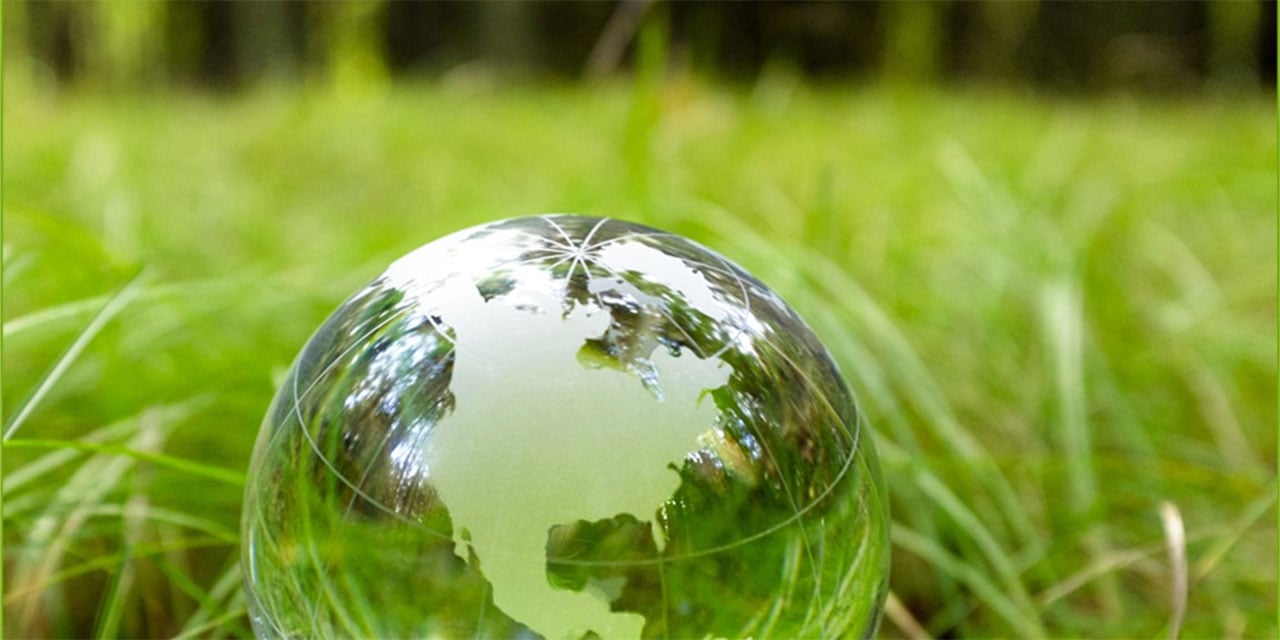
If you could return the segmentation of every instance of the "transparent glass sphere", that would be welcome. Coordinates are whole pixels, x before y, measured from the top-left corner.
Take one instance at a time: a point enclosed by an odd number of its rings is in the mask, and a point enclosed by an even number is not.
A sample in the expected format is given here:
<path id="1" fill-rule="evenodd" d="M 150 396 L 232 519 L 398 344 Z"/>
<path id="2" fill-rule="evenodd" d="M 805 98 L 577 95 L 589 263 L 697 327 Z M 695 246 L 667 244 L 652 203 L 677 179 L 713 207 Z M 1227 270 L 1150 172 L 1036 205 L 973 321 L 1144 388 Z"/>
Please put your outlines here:
<path id="1" fill-rule="evenodd" d="M 341 305 L 308 342 L 273 402 L 255 446 L 243 517 L 243 556 L 250 613 L 257 634 L 264 637 L 628 638 L 867 637 L 877 626 L 888 574 L 887 506 L 872 437 L 832 359 L 807 326 L 775 293 L 725 258 L 685 238 L 616 220 L 557 215 L 506 220 L 461 231 L 409 253 Z"/>

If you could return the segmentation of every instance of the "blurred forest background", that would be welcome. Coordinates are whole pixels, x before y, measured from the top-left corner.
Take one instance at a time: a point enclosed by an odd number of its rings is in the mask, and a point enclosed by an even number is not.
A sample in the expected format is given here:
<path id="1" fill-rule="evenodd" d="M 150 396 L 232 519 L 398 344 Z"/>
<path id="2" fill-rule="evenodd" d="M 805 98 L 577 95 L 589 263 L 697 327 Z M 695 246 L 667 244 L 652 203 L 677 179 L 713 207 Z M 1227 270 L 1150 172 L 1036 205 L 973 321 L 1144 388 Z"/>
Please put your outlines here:
<path id="1" fill-rule="evenodd" d="M 192 86 L 232 89 L 266 81 L 375 83 L 399 76 L 440 74 L 478 61 L 511 77 L 564 80 L 606 74 L 628 66 L 634 33 L 643 20 L 658 17 L 670 24 L 671 64 L 710 78 L 752 80 L 769 64 L 782 64 L 815 79 L 842 80 L 883 76 L 908 81 L 975 80 L 1072 92 L 1121 88 L 1162 92 L 1275 87 L 1276 2 L 1125 2 L 673 2 L 507 2 L 221 2 L 52 2 L 21 0 L 4 4 L 6 69 L 43 85 L 121 88 Z"/>

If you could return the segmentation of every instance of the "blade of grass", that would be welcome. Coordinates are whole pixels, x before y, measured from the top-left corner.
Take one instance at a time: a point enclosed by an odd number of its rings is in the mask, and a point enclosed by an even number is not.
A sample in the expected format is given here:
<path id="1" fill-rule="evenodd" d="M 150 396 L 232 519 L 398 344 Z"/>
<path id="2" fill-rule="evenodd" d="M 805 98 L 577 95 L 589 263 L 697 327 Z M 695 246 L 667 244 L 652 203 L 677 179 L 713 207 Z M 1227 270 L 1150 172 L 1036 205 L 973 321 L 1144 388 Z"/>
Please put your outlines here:
<path id="1" fill-rule="evenodd" d="M 1115 551 L 1107 556 L 1095 559 L 1092 563 L 1079 571 L 1040 593 L 1036 600 L 1042 607 L 1046 607 L 1074 592 L 1102 576 L 1156 555 L 1161 547 L 1157 545 L 1151 545 L 1143 549 Z"/>
<path id="2" fill-rule="evenodd" d="M 1010 626 L 1016 635 L 1027 638 L 1046 638 L 1044 630 L 1035 618 L 1026 616 L 1019 606 L 1007 597 L 995 584 L 988 580 L 982 570 L 957 558 L 933 540 L 901 526 L 894 526 L 891 532 L 891 538 L 894 544 L 927 560 L 940 571 L 953 577 L 970 588 L 972 592 L 991 608 L 992 612 Z"/>
<path id="3" fill-rule="evenodd" d="M 9 339 L 31 330 L 60 322 L 67 321 L 92 313 L 96 310 L 100 313 L 104 306 L 109 303 L 114 294 L 107 294 L 58 304 L 6 320 L 3 325 L 3 338 Z"/>
<path id="4" fill-rule="evenodd" d="M 1043 637 L 1044 631 L 1040 624 L 1039 617 L 1012 558 L 999 544 L 989 530 L 938 477 L 921 467 L 917 471 L 914 479 L 916 486 L 959 525 L 978 545 L 988 562 L 992 565 L 1004 588 L 1025 619 L 1036 627 L 1036 637 Z"/>
<path id="5" fill-rule="evenodd" d="M 64 573 L 57 571 L 73 540 L 110 493 L 117 490 L 129 471 L 135 468 L 137 459 L 168 460 L 169 456 L 153 453 L 164 440 L 173 424 L 172 413 L 160 408 L 153 408 L 141 415 L 137 434 L 124 446 L 89 444 L 88 449 L 119 449 L 134 453 L 132 457 L 96 455 L 85 462 L 64 484 L 57 488 L 43 510 L 38 513 L 28 535 L 26 548 L 14 557 L 16 582 L 26 588 L 6 594 L 6 603 L 15 593 L 31 591 L 36 586 L 50 591 L 61 582 L 53 577 Z M 20 610 L 20 629 L 37 632 L 32 626 L 40 609 L 41 597 L 28 597 Z M 138 510 L 136 505 L 132 513 L 126 511 L 123 524 L 127 546 L 136 545 Z M 110 607 L 119 607 L 118 595 L 111 595 L 106 602 L 107 607 L 99 617 L 98 632 L 106 632 L 113 623 Z M 54 590 L 44 599 L 56 610 L 46 612 L 47 616 L 59 617 L 56 603 L 61 599 L 59 591 Z M 121 554 L 112 554 L 98 558 L 109 566 L 121 562 Z M 115 578 L 126 582 L 114 584 L 115 594 L 122 588 L 127 592 L 127 578 L 123 573 L 117 573 Z M 16 444 L 20 447 L 23 441 L 10 441 L 5 447 Z"/>
<path id="6" fill-rule="evenodd" d="M 3 326 L 3 335 L 5 339 L 13 338 L 34 330 L 74 320 L 100 310 L 119 293 L 94 296 L 62 303 L 47 307 L 5 320 Z M 133 302 L 137 304 L 167 300 L 172 298 L 207 299 L 212 294 L 223 292 L 234 294 L 242 291 L 247 281 L 243 278 L 229 277 L 194 281 L 188 281 L 147 286 L 136 293 Z"/>
<path id="7" fill-rule="evenodd" d="M 199 606 L 186 621 L 179 633 L 179 637 L 196 634 L 211 627 L 207 627 L 216 612 L 222 607 L 221 603 L 231 595 L 230 600 L 237 600 L 242 596 L 238 590 L 243 580 L 238 555 L 233 555 L 227 567 L 209 590 L 204 599 L 197 598 Z"/>
<path id="8" fill-rule="evenodd" d="M 236 531 L 218 522 L 191 514 L 154 505 L 150 505 L 140 516 L 152 522 L 168 524 L 201 532 L 218 539 L 229 545 L 238 544 L 239 537 Z M 127 505 L 107 503 L 83 510 L 84 515 L 91 517 L 125 517 L 127 513 Z"/>
<path id="9" fill-rule="evenodd" d="M 29 484 L 73 461 L 83 452 L 71 449 L 59 449 L 36 459 L 11 472 L 7 472 L 4 477 L 5 517 L 9 518 L 10 500 Z M 106 441 L 121 439 L 130 435 L 136 430 L 139 415 L 135 415 L 89 433 L 82 439 L 86 443 L 102 443 Z"/>
<path id="10" fill-rule="evenodd" d="M 1194 568 L 1193 575 L 1195 581 L 1200 581 L 1209 576 L 1245 533 L 1253 527 L 1263 515 L 1275 505 L 1277 500 L 1277 484 L 1273 478 L 1268 489 L 1259 497 L 1246 506 L 1242 513 L 1231 526 L 1228 532 L 1216 543 L 1204 552 Z"/>
<path id="11" fill-rule="evenodd" d="M 1205 425 L 1210 428 L 1224 460 L 1231 460 L 1237 467 L 1259 475 L 1267 474 L 1267 467 L 1254 452 L 1236 415 L 1224 385 L 1209 367 L 1202 362 L 1183 368 L 1182 375 L 1197 401 Z"/>
<path id="12" fill-rule="evenodd" d="M 93 431 L 76 441 L 91 444 L 104 444 L 109 441 L 122 438 L 136 431 L 143 415 L 150 411 L 158 410 L 162 412 L 163 419 L 174 424 L 180 423 L 210 404 L 211 396 L 202 395 L 178 403 L 145 409 L 144 411 Z M 6 500 L 12 497 L 30 483 L 72 461 L 86 449 L 62 448 L 40 457 L 5 475 L 3 490 Z M 6 502 L 5 518 L 9 517 L 8 506 Z M 10 447 L 13 443 L 5 443 L 3 447 Z"/>
<path id="13" fill-rule="evenodd" d="M 4 604 L 9 605 L 23 599 L 24 597 L 60 584 L 69 579 L 95 571 L 108 569 L 118 564 L 119 558 L 116 553 L 91 559 L 42 576 L 39 581 L 13 581 L 23 586 L 9 589 L 4 595 Z M 192 537 L 177 538 L 161 543 L 147 543 L 137 545 L 133 552 L 133 558 L 140 558 L 177 551 L 184 551 L 204 548 L 225 547 L 226 542 L 218 538 L 207 536 L 190 536 Z"/>
<path id="14" fill-rule="evenodd" d="M 1185 529 L 1180 511 L 1174 503 L 1165 500 L 1160 507 L 1160 516 L 1165 534 L 1170 563 L 1170 570 L 1172 577 L 1170 586 L 1172 615 L 1171 613 L 1169 636 L 1170 640 L 1177 640 L 1180 634 L 1186 609 L 1188 591 Z"/>
<path id="15" fill-rule="evenodd" d="M 1029 595 L 1012 558 L 999 544 L 989 530 L 938 477 L 918 462 L 910 465 L 910 479 L 922 494 L 958 525 L 960 530 L 977 544 L 984 557 L 994 570 L 1007 595 L 1004 599 L 1017 609 L 1022 623 L 1040 629 L 1036 636 L 1044 636 L 1037 610 Z M 883 442 L 881 448 L 885 460 L 907 458 L 906 454 L 891 443 Z"/>
<path id="16" fill-rule="evenodd" d="M 29 268 L 34 264 L 34 254 L 27 253 L 10 261 L 6 255 L 3 271 L 2 281 L 4 286 L 10 286 L 13 282 L 17 280 L 18 276 Z"/>
<path id="17" fill-rule="evenodd" d="M 1046 284 L 1042 300 L 1045 340 L 1054 361 L 1054 377 L 1057 387 L 1059 415 L 1059 454 L 1067 466 L 1069 495 L 1073 513 L 1079 516 L 1088 511 L 1097 499 L 1096 483 L 1093 470 L 1091 436 L 1086 413 L 1086 404 L 1083 380 L 1083 328 L 1081 292 L 1077 286 L 1065 279 Z"/>
<path id="18" fill-rule="evenodd" d="M 98 615 L 94 637 L 101 639 L 111 638 L 117 636 L 126 597 L 133 584 L 134 572 L 132 563 L 133 547 L 131 540 L 126 539 L 119 553 L 115 568 L 111 573 L 111 578 Z"/>
<path id="19" fill-rule="evenodd" d="M 126 446 L 67 440 L 48 440 L 20 439 L 5 443 L 4 447 L 10 449 L 65 449 L 126 457 L 166 467 L 192 475 L 243 488 L 245 481 L 243 472 L 196 462 L 185 458 L 139 450 Z"/>
<path id="20" fill-rule="evenodd" d="M 626 172 L 626 186 L 633 199 L 640 202 L 650 202 L 653 178 L 653 134 L 662 117 L 661 92 L 663 77 L 666 71 L 670 34 L 668 11 L 665 6 L 657 5 L 646 11 L 636 39 L 636 66 L 638 75 L 627 114 L 622 143 Z"/>
<path id="21" fill-rule="evenodd" d="M 59 381 L 66 371 L 103 327 L 137 296 L 145 279 L 146 274 L 144 270 L 130 280 L 120 291 L 110 298 L 48 371 L 25 401 L 21 405 L 6 425 L 3 435 L 4 442 L 10 440 L 55 384 Z"/>
<path id="22" fill-rule="evenodd" d="M 99 613 L 99 621 L 95 635 L 102 640 L 118 636 L 120 623 L 128 597 L 134 586 L 136 570 L 132 551 L 140 542 L 150 506 L 148 474 L 146 469 L 135 467 L 131 469 L 132 487 L 121 521 L 121 538 L 120 563 L 113 577 Z M 154 409 L 144 413 L 140 421 L 138 438 L 133 443 L 137 450 L 148 453 L 154 453 L 163 448 L 168 428 L 173 423 L 163 421 L 164 417 L 160 410 Z"/>
<path id="23" fill-rule="evenodd" d="M 232 608 L 221 615 L 209 620 L 207 620 L 193 626 L 186 627 L 175 636 L 173 640 L 181 640 L 192 638 L 202 637 L 205 632 L 211 631 L 247 616 L 247 610 L 245 606 L 242 605 Z"/>
<path id="24" fill-rule="evenodd" d="M 66 483 L 55 491 L 53 497 L 35 520 L 26 537 L 28 547 L 13 558 L 13 579 L 5 596 L 6 604 L 29 592 L 53 588 L 59 583 L 54 577 L 70 541 L 88 518 L 88 512 L 99 505 L 107 494 L 114 490 L 135 460 L 125 458 L 94 457 L 83 464 Z M 41 599 L 34 596 L 27 598 L 17 610 L 18 628 L 31 635 L 43 635 L 33 626 L 40 617 Z M 48 601 L 46 615 L 55 619 L 63 617 L 58 610 L 61 594 L 54 590 L 43 599 Z M 117 561 L 114 555 L 107 558 L 107 567 Z M 63 505 L 72 505 L 68 512 L 61 512 Z M 13 585 L 23 586 L 13 590 Z"/>
<path id="25" fill-rule="evenodd" d="M 884 607 L 884 614 L 908 638 L 912 640 L 928 640 L 932 637 L 916 619 L 902 602 L 898 598 L 893 591 L 889 590 Z"/>
<path id="26" fill-rule="evenodd" d="M 1035 601 L 1039 607 L 1045 608 L 1105 575 L 1155 557 L 1168 546 L 1164 540 L 1129 549 L 1112 551 L 1109 555 L 1095 560 L 1088 565 L 1059 582 L 1036 594 Z M 1186 543 L 1191 544 L 1219 535 L 1209 531 L 1203 531 L 1186 537 Z M 1232 533 L 1238 530 L 1238 525 L 1230 531 L 1221 535 L 1225 538 L 1230 538 Z"/>
<path id="27" fill-rule="evenodd" d="M 1084 376 L 1084 326 L 1083 295 L 1078 283 L 1069 278 L 1063 277 L 1046 284 L 1042 294 L 1042 310 L 1045 343 L 1052 357 L 1059 413 L 1058 432 L 1059 457 L 1065 461 L 1067 471 L 1069 512 L 1077 523 L 1081 523 L 1097 505 L 1098 497 L 1094 465 L 1092 436 L 1088 418 Z M 1122 609 L 1118 584 L 1108 573 L 1099 584 L 1098 594 L 1106 615 L 1112 617 L 1120 614 Z M 1092 559 L 1110 555 L 1108 535 L 1104 525 L 1100 523 L 1091 526 L 1084 537 L 1084 543 Z"/>

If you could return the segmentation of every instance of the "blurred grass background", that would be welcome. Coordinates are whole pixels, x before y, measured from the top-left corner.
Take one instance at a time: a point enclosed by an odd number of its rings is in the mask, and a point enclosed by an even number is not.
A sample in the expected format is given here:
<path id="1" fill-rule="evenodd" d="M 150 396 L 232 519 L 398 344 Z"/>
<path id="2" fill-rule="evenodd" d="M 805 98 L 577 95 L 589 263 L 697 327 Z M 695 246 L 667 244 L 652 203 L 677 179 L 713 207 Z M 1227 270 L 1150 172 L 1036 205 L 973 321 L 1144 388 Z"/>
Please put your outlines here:
<path id="1" fill-rule="evenodd" d="M 340 301 L 401 254 L 449 231 L 503 217 L 558 211 L 632 219 L 696 238 L 746 267 L 782 294 L 828 343 L 877 430 L 893 507 L 894 568 L 883 637 L 1276 637 L 1276 145 L 1274 3 L 1192 3 L 1191 17 L 1144 22 L 1147 10 L 1063 9 L 1064 5 L 890 5 L 867 17 L 844 5 L 540 4 L 515 19 L 505 4 L 427 5 L 427 18 L 393 4 L 4 3 L 4 10 L 3 327 L 4 633 L 10 637 L 247 637 L 236 548 L 243 470 L 273 387 L 308 336 Z M 1001 36 L 995 52 L 974 45 L 973 23 Z"/>

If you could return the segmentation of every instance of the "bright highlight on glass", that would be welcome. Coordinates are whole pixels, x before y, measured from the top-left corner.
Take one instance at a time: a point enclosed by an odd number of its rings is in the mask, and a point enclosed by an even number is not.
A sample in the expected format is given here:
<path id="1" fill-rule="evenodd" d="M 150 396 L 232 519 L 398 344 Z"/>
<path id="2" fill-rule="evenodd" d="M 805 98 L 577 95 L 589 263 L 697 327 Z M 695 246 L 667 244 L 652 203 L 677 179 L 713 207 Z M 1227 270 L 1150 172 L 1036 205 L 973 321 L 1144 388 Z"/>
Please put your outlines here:
<path id="1" fill-rule="evenodd" d="M 345 302 L 310 339 L 278 393 L 258 437 L 246 491 L 243 558 L 253 626 L 260 637 L 731 638 L 866 637 L 875 631 L 888 576 L 887 506 L 871 434 L 828 353 L 800 318 L 773 291 L 719 255 L 679 236 L 616 220 L 551 215 L 507 220 L 461 231 L 409 253 Z"/>

